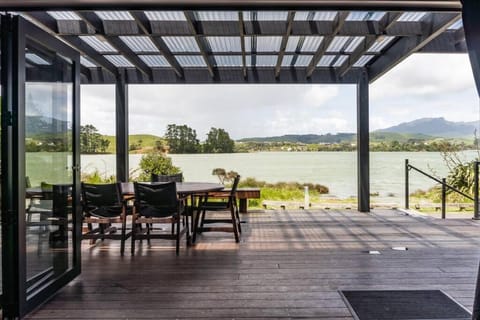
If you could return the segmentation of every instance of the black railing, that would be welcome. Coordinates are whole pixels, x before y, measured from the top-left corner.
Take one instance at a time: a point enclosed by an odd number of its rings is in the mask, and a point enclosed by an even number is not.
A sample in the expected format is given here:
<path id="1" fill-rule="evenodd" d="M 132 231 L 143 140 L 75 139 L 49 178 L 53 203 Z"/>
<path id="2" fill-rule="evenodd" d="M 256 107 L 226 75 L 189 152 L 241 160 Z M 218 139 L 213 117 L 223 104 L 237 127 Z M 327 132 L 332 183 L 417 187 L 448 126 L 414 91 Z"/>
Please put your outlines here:
<path id="1" fill-rule="evenodd" d="M 405 208 L 409 210 L 409 171 L 414 170 L 419 173 L 442 185 L 441 200 L 441 209 L 442 219 L 445 219 L 446 215 L 446 198 L 447 190 L 449 189 L 457 193 L 474 202 L 474 219 L 480 219 L 479 210 L 479 168 L 480 162 L 476 161 L 475 163 L 474 172 L 475 175 L 474 180 L 474 196 L 469 195 L 459 190 L 454 187 L 447 184 L 445 178 L 439 179 L 417 168 L 410 164 L 408 159 L 405 159 Z"/>

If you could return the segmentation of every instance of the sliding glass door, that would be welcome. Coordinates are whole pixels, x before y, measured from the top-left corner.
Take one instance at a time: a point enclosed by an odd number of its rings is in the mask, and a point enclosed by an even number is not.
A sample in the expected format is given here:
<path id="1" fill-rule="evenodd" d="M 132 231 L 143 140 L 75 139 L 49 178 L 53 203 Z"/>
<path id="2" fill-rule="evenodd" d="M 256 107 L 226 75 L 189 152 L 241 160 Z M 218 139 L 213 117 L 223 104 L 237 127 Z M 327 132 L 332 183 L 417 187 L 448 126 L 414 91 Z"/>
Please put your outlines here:
<path id="1" fill-rule="evenodd" d="M 78 146 L 79 124 L 79 54 L 47 33 L 20 17 L 3 16 L 2 20 L 2 80 L 7 80 L 2 85 L 3 116 L 9 117 L 11 121 L 6 128 L 2 127 L 2 144 L 7 143 L 8 147 L 2 149 L 2 179 L 2 197 L 9 200 L 1 207 L 6 210 L 2 217 L 3 241 L 4 277 L 11 276 L 4 284 L 4 315 L 12 316 L 23 315 L 53 294 L 80 273 L 80 215 L 79 190 L 79 150 Z M 15 258 L 6 263 L 5 257 Z M 6 24 L 10 25 L 10 30 L 5 30 Z M 5 52 L 9 57 L 3 57 Z"/>

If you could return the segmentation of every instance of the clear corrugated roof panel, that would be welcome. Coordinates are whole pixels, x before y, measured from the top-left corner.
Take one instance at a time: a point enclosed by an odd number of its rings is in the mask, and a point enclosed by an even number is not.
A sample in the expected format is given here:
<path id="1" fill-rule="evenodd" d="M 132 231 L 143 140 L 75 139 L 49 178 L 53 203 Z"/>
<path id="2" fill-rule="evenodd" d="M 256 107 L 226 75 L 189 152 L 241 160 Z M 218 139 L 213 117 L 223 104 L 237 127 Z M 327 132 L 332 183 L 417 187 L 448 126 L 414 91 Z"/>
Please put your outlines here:
<path id="1" fill-rule="evenodd" d="M 318 67 L 329 67 L 335 58 L 337 56 L 333 55 L 325 55 L 321 57 L 321 58 L 317 64 Z"/>
<path id="2" fill-rule="evenodd" d="M 248 52 L 253 50 L 252 45 L 255 45 L 256 49 L 256 52 L 276 52 L 280 51 L 281 42 L 283 37 L 277 36 L 260 36 L 254 37 L 246 36 L 245 39 L 245 50 Z"/>
<path id="3" fill-rule="evenodd" d="M 274 55 L 257 55 L 256 58 L 256 66 L 259 67 L 272 67 L 276 66 L 278 56 Z"/>
<path id="4" fill-rule="evenodd" d="M 284 67 L 290 67 L 294 56 L 292 55 L 284 55 L 283 58 L 281 66 Z"/>
<path id="5" fill-rule="evenodd" d="M 460 19 L 458 20 L 449 27 L 448 26 L 448 30 L 458 30 L 462 28 L 463 28 L 463 23 L 462 19 Z"/>
<path id="6" fill-rule="evenodd" d="M 136 53 L 143 52 L 156 52 L 160 51 L 158 49 L 149 37 L 145 36 L 120 36 L 120 38 L 130 49 Z"/>
<path id="7" fill-rule="evenodd" d="M 337 12 L 335 11 L 319 11 L 315 12 L 309 11 L 297 11 L 295 14 L 294 21 L 331 21 L 335 20 L 337 16 Z"/>
<path id="8" fill-rule="evenodd" d="M 358 11 L 353 11 L 351 12 L 350 12 L 346 19 L 346 20 L 353 21 L 378 21 L 382 19 L 385 15 L 385 12 L 380 12 L 376 11 L 372 12 Z"/>
<path id="9" fill-rule="evenodd" d="M 317 13 L 316 11 L 312 19 L 314 21 L 332 21 L 336 19 L 338 13 L 334 11 L 318 11 Z"/>
<path id="10" fill-rule="evenodd" d="M 195 37 L 191 36 L 182 37 L 166 36 L 167 37 L 162 37 L 166 44 L 172 52 L 200 52 L 200 50 L 197 43 L 195 39 Z"/>
<path id="11" fill-rule="evenodd" d="M 380 36 L 370 47 L 367 51 L 370 52 L 378 53 L 382 51 L 389 43 L 395 39 L 395 37 L 393 36 Z"/>
<path id="12" fill-rule="evenodd" d="M 289 52 L 295 52 L 297 48 L 298 43 L 300 39 L 300 36 L 290 36 L 288 39 L 286 47 L 286 51 Z"/>
<path id="13" fill-rule="evenodd" d="M 58 20 L 81 20 L 81 18 L 73 11 L 47 11 L 47 13 L 55 19 Z"/>
<path id="14" fill-rule="evenodd" d="M 245 11 L 244 10 L 243 15 L 245 21 L 286 21 L 288 16 L 288 12 L 286 11 Z"/>
<path id="15" fill-rule="evenodd" d="M 181 11 L 145 11 L 145 14 L 148 20 L 153 21 L 185 21 L 187 20 L 183 12 Z"/>
<path id="16" fill-rule="evenodd" d="M 348 42 L 349 42 L 350 38 L 349 36 L 336 36 L 331 42 L 328 48 L 327 47 L 327 51 L 332 52 L 338 52 L 342 51 Z"/>
<path id="17" fill-rule="evenodd" d="M 182 56 L 176 55 L 178 56 L 175 56 L 179 64 L 183 67 L 206 67 L 206 65 L 205 61 L 202 56 L 198 55 L 192 56 Z"/>
<path id="18" fill-rule="evenodd" d="M 348 58 L 350 56 L 346 55 L 339 55 L 336 60 L 333 64 L 332 66 L 335 67 L 341 67 L 345 62 Z"/>
<path id="19" fill-rule="evenodd" d="M 323 40 L 323 36 L 305 36 L 304 41 L 302 45 L 301 51 L 304 52 L 312 52 L 317 51 L 318 47 L 319 47 Z"/>
<path id="20" fill-rule="evenodd" d="M 80 56 L 80 63 L 84 66 L 88 68 L 94 68 L 98 66 L 87 58 L 83 56 Z"/>
<path id="21" fill-rule="evenodd" d="M 133 16 L 127 11 L 95 11 L 96 14 L 100 19 L 108 21 L 108 20 L 115 21 L 122 21 L 124 20 L 129 21 L 134 20 Z"/>
<path id="22" fill-rule="evenodd" d="M 124 56 L 120 55 L 104 55 L 104 57 L 117 67 L 134 67 L 134 65 L 127 59 Z"/>
<path id="23" fill-rule="evenodd" d="M 313 55 L 301 55 L 297 56 L 297 61 L 296 59 L 295 66 L 298 67 L 307 67 L 310 63 L 313 57 Z"/>
<path id="24" fill-rule="evenodd" d="M 239 67 L 243 66 L 242 60 L 242 56 L 238 55 L 230 56 L 223 56 L 216 55 L 214 57 L 218 67 Z"/>
<path id="25" fill-rule="evenodd" d="M 169 67 L 170 65 L 164 56 L 160 55 L 139 55 L 139 57 L 147 66 L 152 67 Z"/>
<path id="26" fill-rule="evenodd" d="M 375 56 L 373 55 L 362 55 L 353 65 L 353 67 L 363 67 Z"/>
<path id="27" fill-rule="evenodd" d="M 309 17 L 310 13 L 311 12 L 305 11 L 297 11 L 296 13 L 295 11 L 294 21 L 307 21 Z"/>
<path id="28" fill-rule="evenodd" d="M 316 52 L 321 43 L 324 37 L 320 36 L 304 36 L 303 39 L 299 36 L 290 36 L 287 43 L 286 51 L 289 52 L 295 52 L 296 50 L 300 40 L 302 39 L 300 50 L 302 52 Z"/>
<path id="29" fill-rule="evenodd" d="M 405 12 L 401 14 L 401 15 L 397 20 L 397 21 L 402 22 L 417 22 L 424 18 L 427 13 L 425 12 Z"/>
<path id="30" fill-rule="evenodd" d="M 95 36 L 79 36 L 80 39 L 86 43 L 91 47 L 98 52 L 102 53 L 109 52 L 117 52 L 117 50 L 105 40 L 99 38 Z"/>
<path id="31" fill-rule="evenodd" d="M 355 50 L 363 41 L 365 37 L 361 36 L 354 36 L 356 37 L 351 37 L 350 43 L 346 46 L 345 51 L 346 52 L 351 52 L 355 51 Z"/>
<path id="32" fill-rule="evenodd" d="M 196 19 L 200 21 L 238 21 L 239 19 L 239 15 L 237 11 L 199 11 L 195 13 Z"/>
<path id="33" fill-rule="evenodd" d="M 213 52 L 241 52 L 241 38 L 239 37 L 215 37 L 211 36 L 213 37 L 206 37 L 207 40 L 210 47 Z"/>
<path id="34" fill-rule="evenodd" d="M 34 53 L 26 53 L 25 56 L 26 59 L 31 62 L 38 65 L 50 65 L 51 63 L 38 55 Z"/>

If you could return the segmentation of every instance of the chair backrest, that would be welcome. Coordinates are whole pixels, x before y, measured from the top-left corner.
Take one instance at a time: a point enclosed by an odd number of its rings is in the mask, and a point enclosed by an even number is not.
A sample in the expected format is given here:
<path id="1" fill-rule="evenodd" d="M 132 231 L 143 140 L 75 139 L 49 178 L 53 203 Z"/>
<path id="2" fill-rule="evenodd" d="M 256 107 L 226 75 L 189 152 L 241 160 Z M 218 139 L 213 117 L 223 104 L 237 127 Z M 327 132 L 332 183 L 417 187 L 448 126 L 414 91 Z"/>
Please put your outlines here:
<path id="1" fill-rule="evenodd" d="M 81 185 L 82 198 L 84 203 L 87 207 L 100 207 L 117 206 L 121 205 L 121 197 L 120 188 L 118 183 L 104 184 L 91 184 L 82 182 Z"/>
<path id="2" fill-rule="evenodd" d="M 173 214 L 177 212 L 177 200 L 176 183 L 172 181 L 171 182 L 150 184 L 134 182 L 135 202 L 137 209 L 141 211 L 143 215 L 147 216 L 160 217 Z"/>
<path id="3" fill-rule="evenodd" d="M 230 206 L 232 200 L 236 200 L 236 193 L 240 179 L 240 175 L 236 175 L 238 176 L 235 176 L 232 186 L 229 199 L 228 202 L 228 206 Z"/>
<path id="4" fill-rule="evenodd" d="M 240 179 L 240 175 L 237 175 L 234 179 L 231 190 L 231 195 L 235 195 L 235 194 L 237 190 Z"/>
<path id="5" fill-rule="evenodd" d="M 42 200 L 53 200 L 53 184 L 51 184 L 43 181 L 41 182 Z"/>
<path id="6" fill-rule="evenodd" d="M 182 182 L 183 180 L 183 173 L 179 173 L 177 174 L 169 175 L 165 175 L 151 174 L 151 182 Z"/>

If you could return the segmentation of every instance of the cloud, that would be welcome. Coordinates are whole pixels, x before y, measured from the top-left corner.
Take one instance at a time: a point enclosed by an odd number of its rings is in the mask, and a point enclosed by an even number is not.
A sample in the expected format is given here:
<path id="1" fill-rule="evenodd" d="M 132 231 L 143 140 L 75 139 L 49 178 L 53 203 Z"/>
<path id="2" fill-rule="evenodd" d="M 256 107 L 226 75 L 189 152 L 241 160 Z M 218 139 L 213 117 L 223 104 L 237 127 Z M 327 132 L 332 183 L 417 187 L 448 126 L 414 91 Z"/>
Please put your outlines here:
<path id="1" fill-rule="evenodd" d="M 402 96 L 414 96 L 418 98 L 427 98 L 441 94 L 448 94 L 457 93 L 474 88 L 474 80 L 467 54 L 414 54 L 405 60 L 371 85 L 371 98 L 376 99 L 383 99 Z"/>
<path id="2" fill-rule="evenodd" d="M 303 98 L 303 102 L 307 105 L 315 107 L 322 107 L 327 102 L 333 99 L 338 96 L 339 90 L 339 86 L 335 85 L 326 85 L 324 86 L 312 86 L 307 89 L 305 93 Z"/>
<path id="3" fill-rule="evenodd" d="M 129 133 L 143 133 L 163 135 L 168 124 L 186 124 L 195 129 L 199 139 L 203 140 L 211 127 L 225 128 L 235 140 L 244 137 L 278 135 L 293 133 L 321 133 L 352 132 L 356 131 L 356 89 L 354 85 L 278 85 L 129 85 Z M 448 120 L 457 121 L 470 121 L 478 119 L 479 103 L 467 55 L 441 55 L 417 54 L 408 58 L 370 86 L 370 122 L 371 130 L 382 128 L 423 117 L 444 117 Z M 96 126 L 102 133 L 113 134 L 115 130 L 115 89 L 113 85 L 106 86 L 82 86 L 82 124 L 90 123 Z"/>

